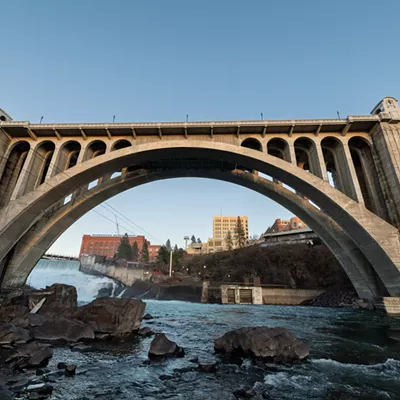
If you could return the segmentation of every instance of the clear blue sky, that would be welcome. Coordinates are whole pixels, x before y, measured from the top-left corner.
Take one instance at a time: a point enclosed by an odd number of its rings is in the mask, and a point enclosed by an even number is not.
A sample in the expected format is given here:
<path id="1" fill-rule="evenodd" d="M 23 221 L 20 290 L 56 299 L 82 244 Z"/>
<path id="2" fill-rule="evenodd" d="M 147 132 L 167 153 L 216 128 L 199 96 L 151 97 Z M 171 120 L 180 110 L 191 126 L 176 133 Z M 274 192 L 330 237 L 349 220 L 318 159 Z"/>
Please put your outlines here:
<path id="1" fill-rule="evenodd" d="M 375 0 L 329 1 L 313 0 L 247 1 L 225 0 L 159 0 L 125 1 L 79 0 L 59 1 L 49 0 L 2 1 L 0 31 L 2 41 L 0 51 L 0 106 L 15 119 L 37 122 L 44 115 L 44 122 L 109 122 L 115 113 L 117 121 L 181 121 L 188 113 L 190 120 L 258 119 L 262 111 L 265 119 L 335 118 L 338 109 L 341 116 L 367 114 L 383 96 L 400 96 L 399 62 L 400 58 L 399 25 L 400 1 L 390 0 L 380 3 Z M 111 204 L 163 242 L 169 237 L 173 243 L 183 244 L 182 237 L 193 233 L 204 240 L 211 235 L 212 216 L 220 214 L 249 216 L 250 232 L 260 234 L 277 217 L 288 217 L 290 213 L 267 199 L 240 187 L 208 180 L 180 179 L 151 184 L 129 191 L 110 200 Z M 82 233 L 115 232 L 115 225 L 90 212 L 64 234 L 52 248 L 55 252 L 77 254 Z M 101 207 L 98 212 L 113 216 Z"/>

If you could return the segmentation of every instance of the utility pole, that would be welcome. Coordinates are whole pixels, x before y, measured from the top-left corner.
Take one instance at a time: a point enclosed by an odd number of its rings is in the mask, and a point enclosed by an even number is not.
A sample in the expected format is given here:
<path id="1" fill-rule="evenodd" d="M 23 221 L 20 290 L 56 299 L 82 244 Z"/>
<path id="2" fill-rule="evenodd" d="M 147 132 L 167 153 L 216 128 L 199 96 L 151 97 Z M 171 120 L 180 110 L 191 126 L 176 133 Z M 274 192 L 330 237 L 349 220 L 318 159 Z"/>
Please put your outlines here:
<path id="1" fill-rule="evenodd" d="M 115 214 L 116 225 L 117 231 L 117 235 L 120 236 L 119 226 L 117 217 Z"/>
<path id="2" fill-rule="evenodd" d="M 171 278 L 172 274 L 172 249 L 170 252 L 170 260 L 169 275 Z"/>

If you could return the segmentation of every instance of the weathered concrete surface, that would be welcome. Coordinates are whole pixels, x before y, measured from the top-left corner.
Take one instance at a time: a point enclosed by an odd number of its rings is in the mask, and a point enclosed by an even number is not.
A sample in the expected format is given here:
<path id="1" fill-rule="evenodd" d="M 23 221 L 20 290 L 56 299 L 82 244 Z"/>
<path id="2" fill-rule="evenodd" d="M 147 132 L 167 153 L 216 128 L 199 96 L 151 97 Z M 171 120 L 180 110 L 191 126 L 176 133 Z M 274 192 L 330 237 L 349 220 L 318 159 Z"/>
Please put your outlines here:
<path id="1" fill-rule="evenodd" d="M 85 203 L 84 198 L 91 192 L 84 187 L 96 177 L 102 183 L 108 180 L 114 171 L 124 171 L 133 165 L 142 166 L 148 171 L 153 164 L 160 175 L 155 179 L 164 179 L 173 176 L 168 168 L 161 171 L 157 163 L 179 161 L 182 166 L 178 176 L 194 176 L 193 160 L 198 160 L 202 166 L 213 162 L 221 165 L 211 170 L 196 169 L 201 175 L 221 180 L 220 173 L 230 173 L 229 181 L 257 190 L 261 187 L 252 174 L 244 180 L 229 172 L 229 165 L 240 166 L 247 170 L 260 172 L 274 177 L 276 181 L 285 183 L 315 203 L 334 226 L 320 230 L 332 238 L 330 247 L 343 265 L 346 258 L 354 267 L 351 278 L 358 292 L 365 291 L 364 297 L 375 295 L 379 282 L 375 282 L 374 269 L 385 289 L 392 296 L 400 293 L 400 246 L 398 229 L 378 216 L 386 218 L 382 205 L 383 196 L 388 212 L 388 220 L 395 225 L 399 203 L 395 198 L 398 188 L 398 140 L 393 137 L 400 124 L 400 113 L 395 98 L 385 98 L 378 115 L 349 117 L 345 120 L 282 121 L 243 121 L 192 123 L 116 124 L 111 128 L 103 124 L 81 124 L 30 125 L 25 122 L 9 122 L 1 125 L 12 140 L 2 156 L 8 160 L 18 139 L 13 136 L 22 130 L 26 130 L 30 147 L 24 167 L 14 188 L 7 187 L 7 193 L 13 188 L 12 201 L 0 210 L 0 259 L 8 275 L 8 281 L 21 281 L 21 276 L 14 279 L 18 272 L 18 262 L 14 268 L 8 269 L 21 255 L 18 243 L 38 223 L 36 232 L 40 237 L 43 218 L 54 218 L 50 210 L 58 208 L 65 198 L 72 193 L 74 201 Z M 377 172 L 374 176 L 363 161 L 357 165 L 352 152 L 357 150 L 352 143 L 353 139 L 362 140 L 369 152 L 373 151 Z M 278 190 L 261 185 L 263 190 L 282 204 L 302 201 Z M 338 190 L 327 183 L 326 167 L 334 160 L 334 177 Z M 53 157 L 53 167 L 41 174 L 46 157 Z M 373 129 L 380 126 L 385 134 L 374 134 L 378 139 L 372 137 Z M 37 180 L 28 179 L 27 171 L 36 172 Z M 282 150 L 269 144 L 276 140 L 283 144 Z M 2 164 L 0 172 L 2 179 L 9 166 Z M 65 138 L 62 131 L 76 132 L 75 136 Z M 249 138 L 258 145 L 248 148 L 245 143 Z M 316 213 L 304 211 L 305 207 L 300 207 L 313 221 Z M 116 185 L 104 198 L 114 195 L 118 190 Z M 96 204 L 93 199 L 85 205 L 89 210 Z M 344 232 L 348 244 L 344 246 L 340 232 Z M 71 163 L 71 158 L 75 154 L 78 160 Z M 366 206 L 374 210 L 377 214 L 370 212 Z M 38 137 L 35 130 L 43 132 Z M 148 179 L 144 175 L 142 183 Z M 378 199 L 380 191 L 384 194 Z M 321 218 L 314 224 L 320 224 Z M 390 127 L 385 126 L 390 120 Z M 304 170 L 309 165 L 309 172 Z M 68 173 L 63 172 L 68 167 Z"/>
<path id="2" fill-rule="evenodd" d="M 265 288 L 263 288 L 262 291 L 263 304 L 278 305 L 298 305 L 304 302 L 304 301 L 312 299 L 321 294 L 324 290 L 316 290 L 294 289 Z"/>

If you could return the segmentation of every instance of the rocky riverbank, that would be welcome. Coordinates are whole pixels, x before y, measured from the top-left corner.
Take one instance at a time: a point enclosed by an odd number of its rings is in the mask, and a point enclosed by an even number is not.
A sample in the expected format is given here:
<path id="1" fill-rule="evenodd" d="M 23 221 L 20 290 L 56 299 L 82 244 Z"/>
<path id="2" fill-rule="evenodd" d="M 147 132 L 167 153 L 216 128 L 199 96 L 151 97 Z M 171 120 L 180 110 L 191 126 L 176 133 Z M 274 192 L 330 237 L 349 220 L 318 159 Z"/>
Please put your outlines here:
<path id="1" fill-rule="evenodd" d="M 101 340 L 124 340 L 138 333 L 145 309 L 145 303 L 136 299 L 99 298 L 84 306 L 78 308 L 77 301 L 77 293 L 74 286 L 55 284 L 42 290 L 25 289 L 2 293 L 0 299 L 0 366 L 1 370 L 0 379 L 0 387 L 7 383 L 10 390 L 4 389 L 0 394 L 1 399 L 13 398 L 13 393 L 21 393 L 22 398 L 37 399 L 45 398 L 52 393 L 52 385 L 48 383 L 57 375 L 73 376 L 77 366 L 65 364 L 59 366 L 59 371 L 52 371 L 45 369 L 53 354 L 52 345 L 68 345 L 76 351 L 85 351 L 89 348 L 87 343 L 95 343 Z"/>
<path id="2" fill-rule="evenodd" d="M 359 308 L 366 309 L 374 309 L 373 305 L 359 298 L 357 294 L 352 288 L 348 290 L 330 290 L 325 292 L 311 300 L 308 300 L 302 303 L 302 305 L 323 307 L 338 308 L 351 308 L 355 309 Z"/>
<path id="3" fill-rule="evenodd" d="M 97 299 L 86 305 L 78 307 L 75 287 L 66 285 L 55 284 L 43 290 L 19 290 L 1 294 L 0 302 L 0 400 L 17 399 L 35 400 L 48 398 L 59 385 L 65 385 L 66 380 L 88 373 L 67 357 L 62 361 L 52 361 L 54 353 L 59 349 L 69 347 L 73 354 L 117 349 L 141 340 L 154 335 L 149 325 L 140 329 L 142 320 L 150 324 L 157 320 L 149 314 L 144 315 L 145 303 L 136 299 L 108 298 Z M 287 329 L 260 327 L 258 328 L 244 328 L 227 333 L 214 343 L 214 353 L 224 355 L 220 361 L 212 363 L 200 363 L 198 358 L 189 358 L 190 366 L 174 370 L 174 377 L 192 371 L 198 373 L 216 373 L 225 363 L 224 359 L 234 355 L 234 359 L 251 358 L 260 368 L 264 362 L 289 364 L 299 362 L 308 356 L 308 346 L 300 341 Z M 158 332 L 149 344 L 148 362 L 157 362 L 161 359 L 170 358 L 184 358 L 190 349 L 185 349 L 169 339 L 164 333 Z M 234 397 L 242 399 L 242 392 L 251 397 L 256 394 L 244 387 Z M 240 352 L 231 353 L 233 342 L 240 344 Z M 169 380 L 170 377 L 162 375 L 159 380 Z"/>

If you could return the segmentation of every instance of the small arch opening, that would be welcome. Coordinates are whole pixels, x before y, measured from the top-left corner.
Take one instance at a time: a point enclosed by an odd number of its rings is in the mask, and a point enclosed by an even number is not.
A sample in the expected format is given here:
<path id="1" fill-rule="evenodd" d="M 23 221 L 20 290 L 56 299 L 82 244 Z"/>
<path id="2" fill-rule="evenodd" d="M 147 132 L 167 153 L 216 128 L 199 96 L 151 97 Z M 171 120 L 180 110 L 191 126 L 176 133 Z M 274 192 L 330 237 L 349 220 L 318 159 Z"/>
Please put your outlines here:
<path id="1" fill-rule="evenodd" d="M 282 139 L 276 138 L 275 138 L 268 141 L 267 146 L 267 153 L 271 155 L 286 161 L 290 162 L 289 147 L 287 142 Z"/>
<path id="2" fill-rule="evenodd" d="M 262 146 L 260 142 L 256 139 L 252 138 L 246 138 L 241 144 L 242 147 L 244 147 L 259 151 L 263 152 L 262 151 Z"/>
<path id="3" fill-rule="evenodd" d="M 328 180 L 331 186 L 343 192 L 343 184 L 339 169 L 338 162 L 338 154 L 342 149 L 342 144 L 335 138 L 331 137 L 327 137 L 321 141 L 321 145 L 324 158 L 324 162 L 328 177 Z"/>
<path id="4" fill-rule="evenodd" d="M 315 144 L 310 139 L 306 138 L 298 138 L 294 143 L 296 159 L 297 166 L 302 169 L 312 172 L 311 159 L 310 155 L 315 150 Z"/>
<path id="5" fill-rule="evenodd" d="M 63 165 L 64 169 L 68 169 L 71 168 L 77 164 L 78 158 L 81 150 L 81 146 L 78 142 L 73 141 L 66 143 L 62 150 L 62 154 L 60 157 L 64 159 L 58 164 Z"/>
<path id="6" fill-rule="evenodd" d="M 89 144 L 86 150 L 85 156 L 84 159 L 85 161 L 99 156 L 105 154 L 106 150 L 106 145 L 103 141 L 99 140 L 96 140 Z"/>
<path id="7" fill-rule="evenodd" d="M 379 181 L 370 145 L 364 138 L 358 137 L 354 137 L 350 139 L 348 143 L 353 164 L 364 201 L 366 207 L 373 212 L 388 220 L 388 215 L 386 206 L 380 199 L 379 193 L 382 191 Z"/>
<path id="8" fill-rule="evenodd" d="M 46 178 L 48 171 L 50 167 L 55 148 L 55 146 L 53 142 L 44 142 L 44 143 L 40 145 L 38 149 L 36 150 L 37 156 L 41 159 L 37 160 L 42 163 L 38 177 L 38 182 L 37 186 L 43 184 Z"/>
<path id="9" fill-rule="evenodd" d="M 8 202 L 11 197 L 14 188 L 23 169 L 30 147 L 29 143 L 24 141 L 18 141 L 12 149 L 9 155 L 0 180 L 0 206 L 2 206 Z"/>
<path id="10" fill-rule="evenodd" d="M 132 146 L 132 143 L 125 139 L 121 140 L 120 140 L 115 143 L 112 148 L 111 151 L 119 150 L 123 148 L 126 148 Z"/>

